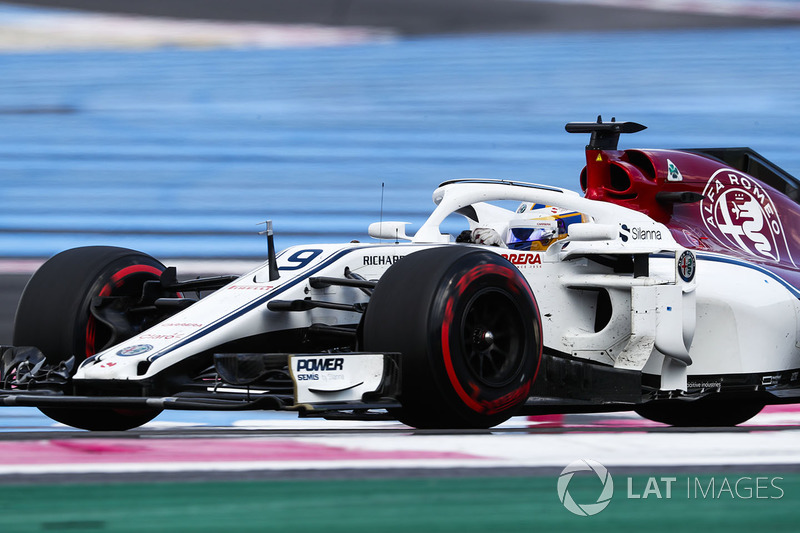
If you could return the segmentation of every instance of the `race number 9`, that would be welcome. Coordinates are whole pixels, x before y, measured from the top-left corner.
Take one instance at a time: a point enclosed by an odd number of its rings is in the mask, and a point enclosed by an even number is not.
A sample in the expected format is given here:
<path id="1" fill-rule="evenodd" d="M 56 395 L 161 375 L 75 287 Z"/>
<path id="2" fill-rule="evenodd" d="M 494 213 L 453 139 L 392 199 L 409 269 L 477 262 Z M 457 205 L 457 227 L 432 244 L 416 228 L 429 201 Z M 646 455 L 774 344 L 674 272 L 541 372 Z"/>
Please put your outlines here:
<path id="1" fill-rule="evenodd" d="M 288 262 L 293 264 L 289 266 L 282 266 L 278 269 L 284 271 L 301 269 L 305 267 L 324 251 L 320 249 L 307 249 L 296 252 L 285 260 Z"/>

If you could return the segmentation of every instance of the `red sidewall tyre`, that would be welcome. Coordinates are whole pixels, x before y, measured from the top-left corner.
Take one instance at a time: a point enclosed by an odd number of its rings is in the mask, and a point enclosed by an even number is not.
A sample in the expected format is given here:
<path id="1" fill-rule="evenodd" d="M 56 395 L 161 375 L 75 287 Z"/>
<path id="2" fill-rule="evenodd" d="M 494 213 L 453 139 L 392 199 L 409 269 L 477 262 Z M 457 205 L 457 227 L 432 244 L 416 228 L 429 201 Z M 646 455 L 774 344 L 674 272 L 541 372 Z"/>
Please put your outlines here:
<path id="1" fill-rule="evenodd" d="M 364 322 L 364 348 L 369 351 L 398 351 L 402 353 L 402 410 L 397 414 L 401 421 L 420 428 L 487 428 L 500 423 L 514 415 L 527 399 L 538 371 L 542 352 L 541 323 L 535 297 L 521 273 L 500 255 L 479 248 L 446 246 L 413 253 L 393 265 L 380 280 L 371 298 Z"/>
<path id="2" fill-rule="evenodd" d="M 158 279 L 166 267 L 149 255 L 137 251 L 116 247 L 93 246 L 72 249 L 58 254 L 45 262 L 26 285 L 17 308 L 14 331 L 14 346 L 35 346 L 44 353 L 49 363 L 57 363 L 75 356 L 77 364 L 106 347 L 126 339 L 116 338 L 91 315 L 91 307 L 94 297 L 127 296 L 134 298 L 140 296 L 145 281 Z M 97 430 L 122 430 L 137 427 L 158 415 L 160 410 L 73 409 L 42 408 L 43 412 L 55 420 L 79 428 Z M 142 328 L 142 324 L 131 323 L 131 335 Z"/>

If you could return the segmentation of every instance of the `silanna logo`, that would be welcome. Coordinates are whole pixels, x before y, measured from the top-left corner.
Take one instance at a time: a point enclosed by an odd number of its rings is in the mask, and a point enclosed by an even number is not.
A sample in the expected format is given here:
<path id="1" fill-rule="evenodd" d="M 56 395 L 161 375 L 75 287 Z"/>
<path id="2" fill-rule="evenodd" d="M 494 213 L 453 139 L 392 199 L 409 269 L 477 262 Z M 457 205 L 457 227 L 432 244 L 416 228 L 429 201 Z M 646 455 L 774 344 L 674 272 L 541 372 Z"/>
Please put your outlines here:
<path id="1" fill-rule="evenodd" d="M 636 241 L 655 240 L 662 240 L 661 230 L 645 229 L 638 227 L 631 227 L 629 228 L 627 224 L 620 224 L 620 238 L 623 242 L 627 242 L 630 240 Z"/>
<path id="2" fill-rule="evenodd" d="M 766 191 L 750 177 L 729 169 L 724 169 L 715 173 L 708 182 L 703 193 L 704 197 L 700 204 L 701 214 L 707 229 L 721 239 L 750 255 L 779 262 L 784 254 L 794 264 L 786 240 L 783 227 L 774 202 Z"/>

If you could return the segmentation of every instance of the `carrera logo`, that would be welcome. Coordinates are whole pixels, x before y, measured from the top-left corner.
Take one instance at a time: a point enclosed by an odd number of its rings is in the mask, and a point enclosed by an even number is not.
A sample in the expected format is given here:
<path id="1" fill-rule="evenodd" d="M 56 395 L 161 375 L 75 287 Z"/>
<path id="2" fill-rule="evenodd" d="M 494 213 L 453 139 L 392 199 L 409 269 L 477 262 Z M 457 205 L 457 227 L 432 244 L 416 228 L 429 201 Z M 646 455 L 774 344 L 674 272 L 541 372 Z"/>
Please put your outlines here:
<path id="1" fill-rule="evenodd" d="M 541 266 L 541 254 L 535 253 L 514 253 L 506 254 L 502 254 L 502 256 L 516 266 Z"/>
<path id="2" fill-rule="evenodd" d="M 636 241 L 647 240 L 662 240 L 661 230 L 649 230 L 640 228 L 635 226 L 630 228 L 625 224 L 621 224 L 620 229 L 620 239 L 624 242 L 628 242 L 628 240 Z"/>
<path id="3" fill-rule="evenodd" d="M 296 359 L 297 366 L 296 369 L 298 372 L 303 371 L 315 372 L 322 371 L 339 371 L 343 370 L 343 366 L 344 358 L 310 358 L 306 359 Z"/>
<path id="4" fill-rule="evenodd" d="M 783 252 L 794 265 L 788 248 L 781 221 L 774 203 L 767 192 L 751 178 L 732 170 L 724 169 L 714 174 L 706 185 L 700 205 L 701 212 L 706 228 L 713 234 L 737 248 L 751 255 L 775 261 L 780 260 Z"/>

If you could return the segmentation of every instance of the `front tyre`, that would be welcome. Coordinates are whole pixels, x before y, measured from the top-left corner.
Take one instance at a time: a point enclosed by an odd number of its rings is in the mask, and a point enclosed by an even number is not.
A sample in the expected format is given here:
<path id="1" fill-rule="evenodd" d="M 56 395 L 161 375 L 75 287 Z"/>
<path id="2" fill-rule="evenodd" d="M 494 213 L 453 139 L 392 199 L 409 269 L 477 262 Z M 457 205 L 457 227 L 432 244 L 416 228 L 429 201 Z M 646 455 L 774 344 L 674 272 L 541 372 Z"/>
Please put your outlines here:
<path id="1" fill-rule="evenodd" d="M 500 255 L 476 248 L 445 246 L 413 253 L 393 265 L 381 278 L 370 300 L 364 323 L 364 348 L 368 351 L 402 352 L 402 409 L 396 414 L 403 423 L 419 428 L 487 428 L 499 424 L 515 414 L 527 399 L 538 370 L 542 352 L 540 319 L 537 304 L 529 286 L 519 271 Z"/>
<path id="2" fill-rule="evenodd" d="M 23 291 L 15 318 L 14 346 L 36 346 L 46 357 L 47 363 L 54 364 L 75 356 L 76 365 L 95 353 L 133 336 L 151 325 L 147 315 L 129 312 L 141 296 L 144 282 L 158 279 L 165 269 L 164 265 L 147 254 L 123 248 L 98 246 L 90 246 L 63 251 L 45 262 L 33 276 Z M 140 426 L 159 414 L 160 410 L 83 409 L 65 408 L 41 408 L 43 413 L 55 420 L 74 427 L 91 430 L 125 430 Z M 95 311 L 101 299 L 112 302 L 114 320 L 102 320 L 103 315 Z"/>

